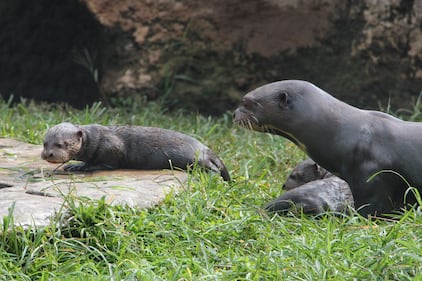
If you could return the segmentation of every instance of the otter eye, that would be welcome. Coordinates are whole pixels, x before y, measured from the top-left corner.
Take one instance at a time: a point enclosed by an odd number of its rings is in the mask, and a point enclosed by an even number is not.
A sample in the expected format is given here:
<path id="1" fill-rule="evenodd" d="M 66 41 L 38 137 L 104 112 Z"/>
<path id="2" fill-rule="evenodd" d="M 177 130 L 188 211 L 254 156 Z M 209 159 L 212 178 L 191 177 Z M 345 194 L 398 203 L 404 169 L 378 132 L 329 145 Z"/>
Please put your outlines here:
<path id="1" fill-rule="evenodd" d="M 286 92 L 281 92 L 278 94 L 278 98 L 279 106 L 283 108 L 287 108 L 290 107 L 291 103 L 291 100 L 289 94 Z"/>
<path id="2" fill-rule="evenodd" d="M 243 99 L 241 103 L 242 106 L 246 108 L 248 108 L 257 103 L 256 101 L 249 99 Z"/>
<path id="3" fill-rule="evenodd" d="M 55 147 L 60 149 L 64 146 L 62 144 L 58 143 L 57 144 L 56 142 Z"/>
<path id="4" fill-rule="evenodd" d="M 47 146 L 47 142 L 44 142 L 43 145 L 43 147 L 46 147 Z"/>

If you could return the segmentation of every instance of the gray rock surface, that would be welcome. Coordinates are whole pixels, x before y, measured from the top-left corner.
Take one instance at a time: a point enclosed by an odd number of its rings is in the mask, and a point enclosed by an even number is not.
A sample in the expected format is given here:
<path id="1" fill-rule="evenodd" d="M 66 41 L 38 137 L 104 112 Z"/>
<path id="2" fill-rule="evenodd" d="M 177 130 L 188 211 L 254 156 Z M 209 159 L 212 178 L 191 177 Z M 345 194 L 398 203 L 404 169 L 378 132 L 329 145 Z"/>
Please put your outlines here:
<path id="1" fill-rule="evenodd" d="M 12 212 L 14 224 L 25 227 L 36 226 L 44 226 L 49 224 L 51 217 L 59 212 L 63 214 L 66 210 L 65 197 L 70 196 L 75 199 L 82 197 L 96 200 L 104 197 L 106 202 L 112 205 L 126 205 L 139 208 L 147 208 L 159 204 L 170 191 L 177 192 L 181 190 L 187 178 L 187 173 L 180 171 L 172 171 L 168 170 L 158 171 L 125 170 L 99 171 L 91 173 L 66 173 L 61 170 L 53 175 L 53 170 L 57 168 L 58 164 L 50 164 L 40 159 L 42 147 L 38 145 L 34 145 L 7 138 L 0 138 L 0 220 Z"/>

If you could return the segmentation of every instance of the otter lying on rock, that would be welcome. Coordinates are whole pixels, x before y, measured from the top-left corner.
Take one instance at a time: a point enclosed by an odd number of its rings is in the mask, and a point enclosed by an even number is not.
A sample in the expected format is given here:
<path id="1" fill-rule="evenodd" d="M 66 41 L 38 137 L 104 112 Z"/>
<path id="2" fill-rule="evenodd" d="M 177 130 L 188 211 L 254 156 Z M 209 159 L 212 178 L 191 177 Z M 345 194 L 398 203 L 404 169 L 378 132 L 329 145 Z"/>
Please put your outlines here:
<path id="1" fill-rule="evenodd" d="M 245 95 L 240 105 L 234 113 L 234 122 L 249 129 L 280 135 L 288 139 L 297 145 L 317 163 L 332 173 L 345 180 L 349 185 L 353 195 L 355 206 L 362 215 L 376 215 L 388 213 L 416 203 L 416 199 L 411 192 L 407 192 L 409 185 L 422 191 L 422 123 L 414 122 L 406 122 L 382 112 L 358 109 L 339 100 L 309 82 L 296 80 L 287 80 L 267 84 L 252 91 Z"/>
<path id="2" fill-rule="evenodd" d="M 42 159 L 52 163 L 63 163 L 73 160 L 83 161 L 83 163 L 72 165 L 67 165 L 63 170 L 72 171 L 88 171 L 123 168 L 132 169 L 166 169 L 176 167 L 185 170 L 195 163 L 202 167 L 220 174 L 224 180 L 230 181 L 229 173 L 222 160 L 206 146 L 194 138 L 176 131 L 161 128 L 134 126 L 104 126 L 95 124 L 81 126 L 68 123 L 61 123 L 49 129 L 45 135 L 43 150 L 41 154 Z"/>
<path id="3" fill-rule="evenodd" d="M 330 173 L 310 159 L 306 159 L 295 167 L 287 179 L 282 188 L 287 191 L 279 197 L 268 203 L 265 209 L 270 212 L 277 212 L 281 213 L 298 210 L 304 213 L 317 215 L 327 211 L 339 213 L 343 213 L 353 207 L 353 197 L 347 183 L 343 180 Z"/>

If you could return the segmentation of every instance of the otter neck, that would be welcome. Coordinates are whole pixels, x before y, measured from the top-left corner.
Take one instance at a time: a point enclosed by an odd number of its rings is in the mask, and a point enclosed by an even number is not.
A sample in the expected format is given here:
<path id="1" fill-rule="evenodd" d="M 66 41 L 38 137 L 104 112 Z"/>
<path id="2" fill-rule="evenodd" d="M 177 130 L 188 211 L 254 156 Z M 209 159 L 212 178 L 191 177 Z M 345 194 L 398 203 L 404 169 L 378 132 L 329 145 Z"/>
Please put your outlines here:
<path id="1" fill-rule="evenodd" d="M 345 154 L 353 153 L 351 148 L 345 144 L 349 143 L 343 141 L 350 136 L 350 132 L 356 132 L 358 135 L 359 127 L 359 122 L 350 119 L 355 119 L 356 113 L 361 110 L 346 104 L 330 96 L 324 97 L 324 101 L 322 105 L 319 99 L 317 108 L 313 107 L 306 111 L 291 128 L 290 134 L 294 136 L 301 145 L 297 145 L 305 152 L 316 162 L 328 170 L 333 173 L 338 174 L 341 168 L 340 164 Z M 311 98 L 310 104 L 315 103 Z M 338 142 L 342 142 L 342 145 L 337 145 Z"/>
<path id="2" fill-rule="evenodd" d="M 80 149 L 78 153 L 74 156 L 74 160 L 89 162 L 93 159 L 95 159 L 97 153 L 101 146 L 100 141 L 104 138 L 98 130 L 91 130 L 90 124 L 85 126 L 81 126 L 83 134 L 82 139 L 82 144 Z"/>

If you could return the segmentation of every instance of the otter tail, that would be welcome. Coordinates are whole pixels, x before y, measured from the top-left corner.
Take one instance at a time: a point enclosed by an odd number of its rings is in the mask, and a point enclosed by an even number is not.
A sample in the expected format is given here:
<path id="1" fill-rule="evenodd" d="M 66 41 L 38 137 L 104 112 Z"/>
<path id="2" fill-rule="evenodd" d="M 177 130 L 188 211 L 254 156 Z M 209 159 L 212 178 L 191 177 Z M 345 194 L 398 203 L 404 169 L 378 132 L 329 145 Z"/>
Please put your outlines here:
<path id="1" fill-rule="evenodd" d="M 198 161 L 198 165 L 199 164 L 205 168 L 209 169 L 220 174 L 222 178 L 226 181 L 231 181 L 231 178 L 229 173 L 223 161 L 215 154 L 209 149 L 207 149 L 204 159 L 200 159 L 200 161 Z"/>
<path id="2" fill-rule="evenodd" d="M 219 170 L 221 176 L 224 180 L 230 182 L 231 180 L 231 178 L 227 169 L 225 165 L 222 160 L 218 157 L 216 155 L 215 161 L 216 159 L 216 164 Z"/>

